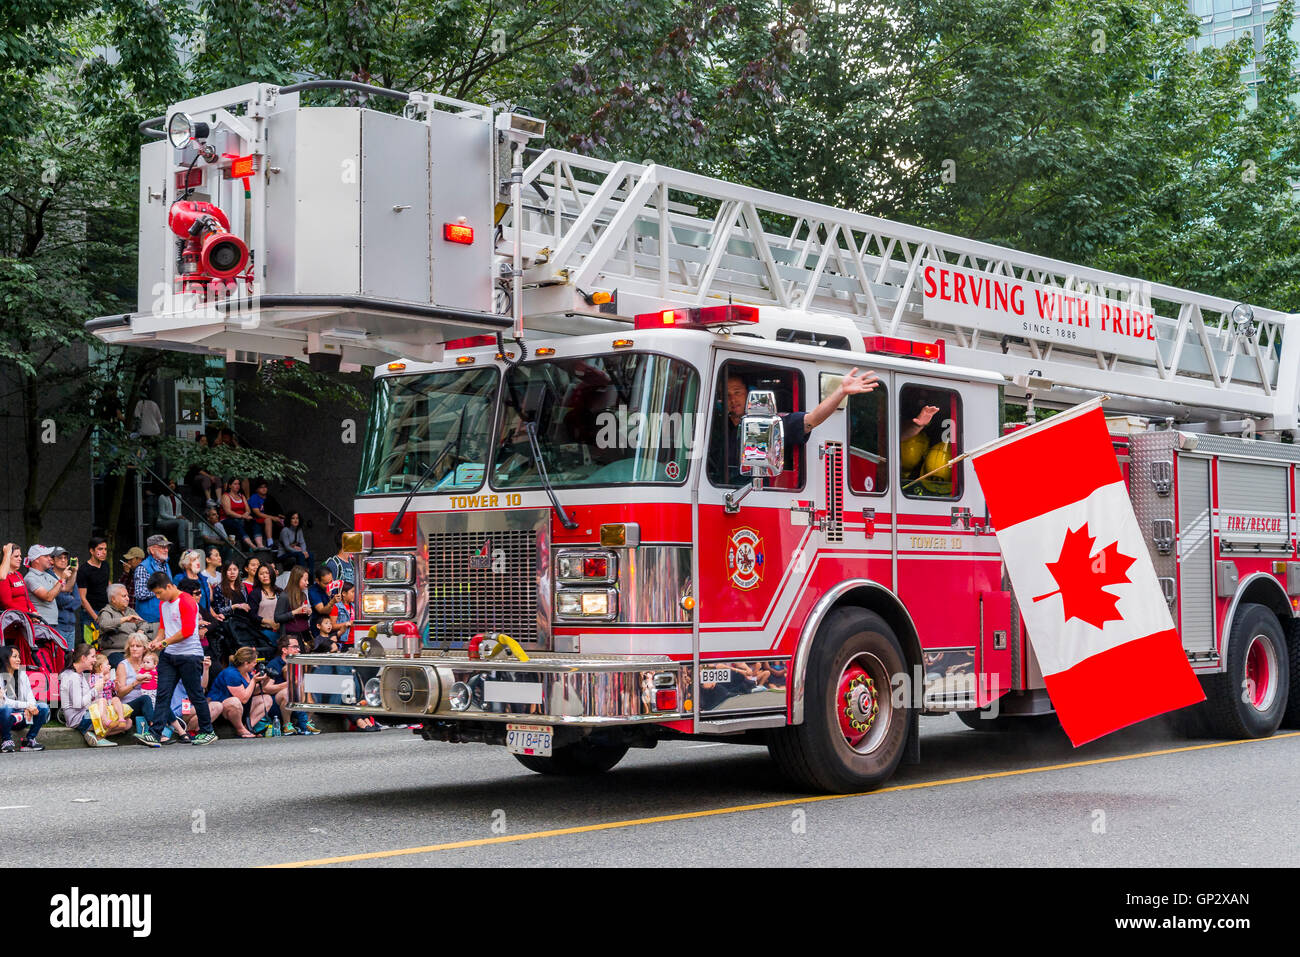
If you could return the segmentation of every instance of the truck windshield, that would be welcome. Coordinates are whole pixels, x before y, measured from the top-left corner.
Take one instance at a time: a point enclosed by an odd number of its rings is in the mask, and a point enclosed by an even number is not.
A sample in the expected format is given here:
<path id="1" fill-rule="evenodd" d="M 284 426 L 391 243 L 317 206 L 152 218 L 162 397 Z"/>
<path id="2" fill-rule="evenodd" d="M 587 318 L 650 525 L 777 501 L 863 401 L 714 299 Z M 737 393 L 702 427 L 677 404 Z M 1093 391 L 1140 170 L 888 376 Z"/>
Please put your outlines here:
<path id="1" fill-rule="evenodd" d="M 555 487 L 640 483 L 677 484 L 686 480 L 694 437 L 699 375 L 687 362 L 649 353 L 622 353 L 612 355 L 531 362 L 518 365 L 506 373 L 502 397 L 503 411 L 493 466 L 493 485 L 497 488 L 541 487 L 524 423 L 534 422 L 546 473 Z"/>
<path id="2" fill-rule="evenodd" d="M 434 493 L 478 489 L 483 481 L 486 464 L 487 441 L 492 432 L 497 373 L 492 367 L 472 370 L 452 370 L 413 376 L 383 378 L 376 382 L 358 489 L 359 495 L 409 492 L 433 465 L 421 491 Z"/>

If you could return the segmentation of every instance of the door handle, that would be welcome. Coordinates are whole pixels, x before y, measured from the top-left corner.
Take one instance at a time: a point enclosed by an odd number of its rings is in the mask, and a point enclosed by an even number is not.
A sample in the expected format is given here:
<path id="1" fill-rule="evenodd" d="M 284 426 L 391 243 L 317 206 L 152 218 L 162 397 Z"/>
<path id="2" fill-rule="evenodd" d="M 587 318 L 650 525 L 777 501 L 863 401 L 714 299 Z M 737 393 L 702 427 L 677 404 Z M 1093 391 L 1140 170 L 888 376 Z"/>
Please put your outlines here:
<path id="1" fill-rule="evenodd" d="M 792 524 L 801 525 L 810 525 L 816 529 L 820 529 L 821 524 L 817 517 L 817 510 L 814 504 L 804 505 L 797 501 L 793 501 L 789 507 L 792 519 Z"/>

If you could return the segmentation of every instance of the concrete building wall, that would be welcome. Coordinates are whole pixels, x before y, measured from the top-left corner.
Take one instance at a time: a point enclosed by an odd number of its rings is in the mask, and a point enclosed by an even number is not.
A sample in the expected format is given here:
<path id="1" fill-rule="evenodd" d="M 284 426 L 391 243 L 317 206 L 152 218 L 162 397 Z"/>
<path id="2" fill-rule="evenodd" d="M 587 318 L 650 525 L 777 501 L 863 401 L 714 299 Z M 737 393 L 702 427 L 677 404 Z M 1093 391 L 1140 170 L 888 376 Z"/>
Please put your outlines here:
<path id="1" fill-rule="evenodd" d="M 286 510 L 300 510 L 303 516 L 309 548 L 319 560 L 333 553 L 333 534 L 341 521 L 349 529 L 353 520 L 353 504 L 367 424 L 367 413 L 373 379 L 367 372 L 332 376 L 358 389 L 367 405 L 360 410 L 340 404 L 313 409 L 300 403 L 282 400 L 274 404 L 236 394 L 237 426 L 246 446 L 274 451 L 307 464 L 307 471 L 300 488 L 290 483 L 272 483 L 272 492 Z"/>
<path id="2" fill-rule="evenodd" d="M 61 435 L 56 429 L 53 443 L 43 445 L 37 477 L 41 494 L 72 458 L 72 468 L 45 517 L 39 536 L 42 544 L 61 544 L 77 553 L 83 552 L 90 530 L 90 511 L 91 465 L 88 445 L 76 442 L 72 436 Z M 4 456 L 0 469 L 0 535 L 26 548 L 34 543 L 24 540 L 23 510 L 27 476 L 25 448 L 26 417 L 18 390 L 17 370 L 10 369 L 0 376 L 0 453 Z M 66 361 L 85 363 L 85 347 L 69 349 Z"/>

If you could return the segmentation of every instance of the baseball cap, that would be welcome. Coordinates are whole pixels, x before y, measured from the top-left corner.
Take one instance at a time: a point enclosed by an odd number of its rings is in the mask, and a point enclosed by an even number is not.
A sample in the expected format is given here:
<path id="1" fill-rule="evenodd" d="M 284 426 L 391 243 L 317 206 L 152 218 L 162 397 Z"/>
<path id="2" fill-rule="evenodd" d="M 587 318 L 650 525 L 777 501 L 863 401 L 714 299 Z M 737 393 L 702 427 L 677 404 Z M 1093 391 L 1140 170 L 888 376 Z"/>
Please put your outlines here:
<path id="1" fill-rule="evenodd" d="M 54 558 L 68 553 L 66 549 L 60 546 L 56 546 L 50 549 L 50 557 Z"/>
<path id="2" fill-rule="evenodd" d="M 134 559 L 143 559 L 145 556 L 145 552 L 138 546 L 134 546 L 122 555 L 123 561 Z"/>
<path id="3" fill-rule="evenodd" d="M 163 535 L 152 535 L 148 538 L 146 543 L 147 547 L 164 546 L 170 546 L 172 543 Z"/>
<path id="4" fill-rule="evenodd" d="M 26 559 L 28 563 L 37 558 L 42 557 L 49 556 L 54 553 L 54 549 L 37 544 L 30 547 L 28 551 Z"/>

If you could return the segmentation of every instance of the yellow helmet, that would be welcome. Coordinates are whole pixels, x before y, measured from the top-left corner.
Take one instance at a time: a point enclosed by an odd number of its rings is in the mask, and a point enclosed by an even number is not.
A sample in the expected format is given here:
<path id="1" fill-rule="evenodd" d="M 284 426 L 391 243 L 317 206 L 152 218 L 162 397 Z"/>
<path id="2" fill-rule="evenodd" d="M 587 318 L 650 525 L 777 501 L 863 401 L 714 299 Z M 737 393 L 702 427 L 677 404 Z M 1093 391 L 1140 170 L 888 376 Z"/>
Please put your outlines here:
<path id="1" fill-rule="evenodd" d="M 949 464 L 952 456 L 948 443 L 936 442 L 925 455 L 923 466 L 923 474 L 934 470 L 934 474 L 923 480 L 921 484 L 930 491 L 938 494 L 951 495 L 953 491 L 952 478 L 952 470 Z"/>
<path id="2" fill-rule="evenodd" d="M 900 461 L 902 474 L 907 474 L 919 464 L 925 455 L 929 445 L 929 440 L 922 432 L 903 440 L 900 447 Z"/>

